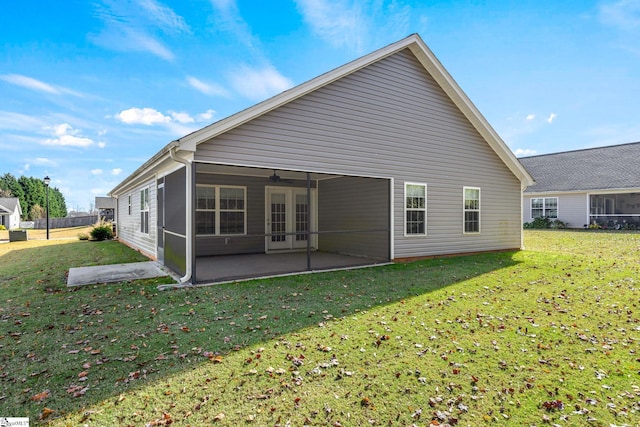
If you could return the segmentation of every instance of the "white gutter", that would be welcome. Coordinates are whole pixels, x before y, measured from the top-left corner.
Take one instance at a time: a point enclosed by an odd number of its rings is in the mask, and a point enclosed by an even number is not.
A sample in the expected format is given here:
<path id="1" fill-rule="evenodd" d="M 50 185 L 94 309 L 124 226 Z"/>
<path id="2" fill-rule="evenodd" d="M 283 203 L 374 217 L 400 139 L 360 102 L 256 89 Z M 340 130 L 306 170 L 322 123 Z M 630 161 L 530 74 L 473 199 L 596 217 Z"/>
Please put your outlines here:
<path id="1" fill-rule="evenodd" d="M 186 271 L 184 276 L 178 279 L 179 283 L 178 285 L 161 286 L 163 290 L 169 287 L 182 287 L 185 285 L 192 285 L 191 278 L 192 280 L 192 243 L 193 235 L 192 230 L 193 226 L 191 218 L 191 214 L 193 206 L 193 198 L 191 181 L 192 175 L 191 171 L 192 165 L 191 161 L 176 156 L 175 150 L 179 146 L 172 146 L 169 150 L 169 154 L 172 160 L 185 165 L 186 169 L 186 219 Z"/>

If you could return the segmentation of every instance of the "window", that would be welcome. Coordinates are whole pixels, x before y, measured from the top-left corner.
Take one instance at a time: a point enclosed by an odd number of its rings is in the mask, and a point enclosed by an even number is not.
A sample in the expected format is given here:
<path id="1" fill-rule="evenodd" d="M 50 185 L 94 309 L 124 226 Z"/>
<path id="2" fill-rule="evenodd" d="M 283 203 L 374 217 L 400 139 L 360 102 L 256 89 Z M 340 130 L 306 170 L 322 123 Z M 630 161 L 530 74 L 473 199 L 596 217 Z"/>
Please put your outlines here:
<path id="1" fill-rule="evenodd" d="M 426 235 L 426 184 L 405 183 L 405 235 L 409 236 L 420 235 Z"/>
<path id="2" fill-rule="evenodd" d="M 149 191 L 148 187 L 141 190 L 140 193 L 140 204 L 141 226 L 140 231 L 142 233 L 149 234 Z"/>
<path id="3" fill-rule="evenodd" d="M 464 202 L 463 206 L 464 216 L 464 233 L 480 233 L 480 188 L 465 187 L 463 188 L 464 196 Z"/>
<path id="4" fill-rule="evenodd" d="M 130 195 L 128 195 L 128 215 L 131 215 L 132 211 L 132 196 Z"/>
<path id="5" fill-rule="evenodd" d="M 245 234 L 246 220 L 246 214 L 245 210 L 246 202 L 246 187 L 240 187 L 218 186 L 212 185 L 196 185 L 196 234 L 203 235 L 224 235 Z"/>
<path id="6" fill-rule="evenodd" d="M 540 218 L 546 218 L 557 219 L 558 215 L 558 197 L 554 197 L 550 198 L 531 198 L 531 219 Z"/>

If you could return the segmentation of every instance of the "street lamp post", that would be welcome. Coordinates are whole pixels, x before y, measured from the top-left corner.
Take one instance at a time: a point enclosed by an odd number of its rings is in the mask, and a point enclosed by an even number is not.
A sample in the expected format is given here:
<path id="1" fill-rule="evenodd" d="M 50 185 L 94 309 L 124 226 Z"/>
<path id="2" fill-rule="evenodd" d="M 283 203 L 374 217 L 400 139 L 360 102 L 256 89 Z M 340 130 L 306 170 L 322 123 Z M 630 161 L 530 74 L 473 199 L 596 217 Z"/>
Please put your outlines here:
<path id="1" fill-rule="evenodd" d="M 46 188 L 46 239 L 49 240 L 49 189 L 50 179 L 47 175 L 44 179 L 44 183 Z"/>

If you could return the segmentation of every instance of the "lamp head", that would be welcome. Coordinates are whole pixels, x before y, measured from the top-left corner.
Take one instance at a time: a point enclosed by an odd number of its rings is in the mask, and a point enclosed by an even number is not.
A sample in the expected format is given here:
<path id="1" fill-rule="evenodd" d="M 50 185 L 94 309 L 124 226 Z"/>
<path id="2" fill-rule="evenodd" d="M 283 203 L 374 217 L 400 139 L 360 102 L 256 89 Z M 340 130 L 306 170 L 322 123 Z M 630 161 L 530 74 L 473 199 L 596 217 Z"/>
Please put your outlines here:
<path id="1" fill-rule="evenodd" d="M 44 179 L 44 184 L 47 186 L 49 186 L 50 182 L 50 179 L 47 175 Z"/>

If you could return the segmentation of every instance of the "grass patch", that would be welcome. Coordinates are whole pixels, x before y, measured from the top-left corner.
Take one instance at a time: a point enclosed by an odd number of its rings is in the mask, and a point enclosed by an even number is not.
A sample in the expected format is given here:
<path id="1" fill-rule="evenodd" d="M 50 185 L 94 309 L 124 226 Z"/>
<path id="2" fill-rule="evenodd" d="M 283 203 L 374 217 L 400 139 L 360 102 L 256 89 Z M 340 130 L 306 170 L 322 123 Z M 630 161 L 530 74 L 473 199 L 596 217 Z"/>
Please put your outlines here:
<path id="1" fill-rule="evenodd" d="M 0 306 L 0 415 L 26 416 L 56 425 L 207 425 L 215 422 L 221 425 L 405 425 L 501 423 L 507 425 L 559 424 L 564 425 L 634 425 L 640 418 L 640 356 L 636 352 L 640 338 L 638 234 L 526 231 L 527 251 L 438 259 L 360 270 L 297 276 L 159 293 L 156 280 L 66 290 L 64 284 L 67 267 L 100 263 L 136 261 L 139 255 L 116 242 L 39 242 L 38 246 L 21 249 L 19 245 L 0 245 L 0 291 L 9 299 Z"/>

